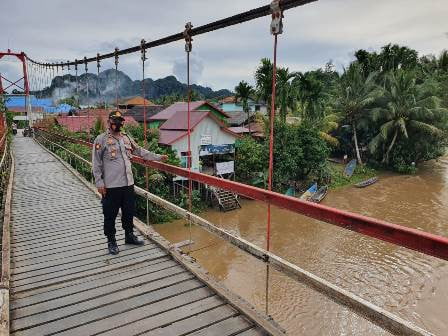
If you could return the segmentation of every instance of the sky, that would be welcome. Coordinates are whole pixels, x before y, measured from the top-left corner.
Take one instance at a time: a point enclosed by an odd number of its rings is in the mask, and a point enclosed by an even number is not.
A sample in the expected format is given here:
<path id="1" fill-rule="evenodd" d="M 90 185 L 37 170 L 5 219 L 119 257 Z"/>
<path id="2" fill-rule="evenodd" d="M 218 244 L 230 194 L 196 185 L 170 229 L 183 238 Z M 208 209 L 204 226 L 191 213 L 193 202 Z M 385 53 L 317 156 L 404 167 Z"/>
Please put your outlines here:
<path id="1" fill-rule="evenodd" d="M 0 50 L 23 51 L 34 59 L 48 62 L 79 59 L 113 51 L 116 46 L 121 49 L 139 44 L 142 38 L 148 41 L 182 31 L 186 22 L 191 21 L 194 27 L 270 3 L 263 0 L 167 0 L 163 1 L 143 0 L 112 1 L 108 0 L 79 1 L 55 0 L 23 0 L 19 1 L 0 1 Z M 279 37 L 278 64 L 294 71 L 305 71 L 323 67 L 330 59 L 339 70 L 352 60 L 354 52 L 359 49 L 376 50 L 387 43 L 396 43 L 416 49 L 421 54 L 438 54 L 448 47 L 448 0 L 320 0 L 313 3 L 286 11 L 284 21 L 284 33 Z M 272 57 L 273 39 L 269 32 L 270 16 L 193 38 L 192 82 L 217 89 L 225 88 L 233 89 L 241 79 L 254 84 L 253 75 L 262 57 Z M 173 75 L 185 83 L 186 75 L 186 58 L 183 41 L 151 49 L 145 71 L 147 76 L 155 79 Z M 119 68 L 133 79 L 141 79 L 142 71 L 139 53 L 119 57 Z M 19 64 L 12 59 L 0 59 L 0 73 L 11 79 L 21 76 Z M 113 61 L 103 61 L 101 70 L 113 67 Z M 88 70 L 96 73 L 96 66 L 92 64 Z"/>

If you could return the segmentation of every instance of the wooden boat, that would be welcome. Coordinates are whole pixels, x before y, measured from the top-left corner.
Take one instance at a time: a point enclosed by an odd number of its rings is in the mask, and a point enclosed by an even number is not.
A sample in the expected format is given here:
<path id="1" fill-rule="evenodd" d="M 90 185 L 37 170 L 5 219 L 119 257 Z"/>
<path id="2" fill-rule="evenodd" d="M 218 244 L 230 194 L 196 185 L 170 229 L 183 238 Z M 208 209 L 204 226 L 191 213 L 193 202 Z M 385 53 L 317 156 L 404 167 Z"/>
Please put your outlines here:
<path id="1" fill-rule="evenodd" d="M 310 197 L 310 201 L 314 202 L 315 203 L 319 203 L 324 199 L 328 192 L 328 186 L 322 186 L 315 194 Z"/>
<path id="2" fill-rule="evenodd" d="M 355 169 L 357 164 L 357 160 L 355 159 L 353 159 L 347 164 L 344 171 L 344 175 L 349 178 L 353 175 Z"/>
<path id="3" fill-rule="evenodd" d="M 303 193 L 300 197 L 300 199 L 305 200 L 307 200 L 316 193 L 317 189 L 317 183 L 315 183 L 311 185 L 307 191 Z"/>
<path id="4" fill-rule="evenodd" d="M 369 179 L 355 184 L 355 187 L 359 188 L 363 188 L 373 184 L 377 182 L 380 179 L 377 177 L 373 177 Z"/>

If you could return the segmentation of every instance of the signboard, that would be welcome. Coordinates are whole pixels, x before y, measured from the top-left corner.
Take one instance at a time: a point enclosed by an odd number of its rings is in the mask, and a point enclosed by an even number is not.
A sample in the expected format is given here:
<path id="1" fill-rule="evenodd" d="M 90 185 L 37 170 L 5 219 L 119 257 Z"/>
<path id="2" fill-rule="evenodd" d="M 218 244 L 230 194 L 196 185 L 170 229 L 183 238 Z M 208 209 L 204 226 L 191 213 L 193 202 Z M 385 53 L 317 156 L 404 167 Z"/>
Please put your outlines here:
<path id="1" fill-rule="evenodd" d="M 229 174 L 234 172 L 234 161 L 230 161 L 226 162 L 220 162 L 216 163 L 216 172 L 218 175 Z"/>
<path id="2" fill-rule="evenodd" d="M 207 135 L 203 134 L 202 136 L 201 134 L 200 144 L 203 145 L 211 145 L 212 141 L 212 137 L 211 135 Z"/>
<path id="3" fill-rule="evenodd" d="M 231 144 L 228 144 L 224 145 L 206 145 L 201 146 L 200 154 L 201 156 L 205 155 L 216 154 L 222 154 L 233 153 L 234 151 L 234 146 Z"/>

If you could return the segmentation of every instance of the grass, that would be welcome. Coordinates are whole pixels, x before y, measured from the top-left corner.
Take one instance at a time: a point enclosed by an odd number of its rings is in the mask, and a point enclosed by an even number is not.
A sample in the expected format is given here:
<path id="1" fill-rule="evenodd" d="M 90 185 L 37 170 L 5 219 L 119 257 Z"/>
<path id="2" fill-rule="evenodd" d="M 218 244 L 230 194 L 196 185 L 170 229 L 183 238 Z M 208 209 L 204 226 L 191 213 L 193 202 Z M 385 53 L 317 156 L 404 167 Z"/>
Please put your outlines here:
<path id="1" fill-rule="evenodd" d="M 377 176 L 379 172 L 371 167 L 357 165 L 357 166 L 351 178 L 345 177 L 343 173 L 346 165 L 329 162 L 329 166 L 331 173 L 332 178 L 331 182 L 329 186 L 332 189 L 336 189 L 355 184 L 368 179 L 372 177 Z"/>

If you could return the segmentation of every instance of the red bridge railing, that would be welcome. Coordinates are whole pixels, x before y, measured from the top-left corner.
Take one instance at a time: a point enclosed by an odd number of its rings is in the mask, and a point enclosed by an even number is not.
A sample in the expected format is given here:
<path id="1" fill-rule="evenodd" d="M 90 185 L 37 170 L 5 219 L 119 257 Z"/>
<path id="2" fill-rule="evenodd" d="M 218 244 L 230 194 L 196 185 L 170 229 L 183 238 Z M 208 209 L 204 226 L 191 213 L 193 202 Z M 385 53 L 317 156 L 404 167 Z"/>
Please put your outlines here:
<path id="1" fill-rule="evenodd" d="M 186 169 L 155 161 L 147 161 L 138 157 L 134 157 L 133 162 L 168 173 L 188 178 L 195 181 L 228 190 L 247 197 L 261 201 L 328 223 L 368 236 L 411 249 L 416 251 L 442 259 L 448 260 L 448 238 L 377 219 L 322 205 L 305 201 L 278 193 L 240 183 L 196 172 L 191 172 Z M 70 142 L 92 147 L 91 143 L 46 130 L 42 128 L 36 128 L 42 131 Z"/>

